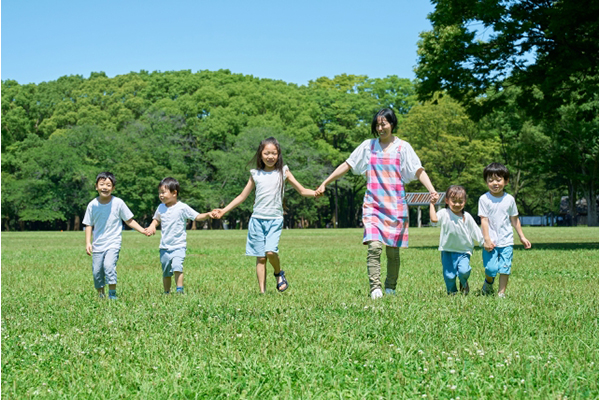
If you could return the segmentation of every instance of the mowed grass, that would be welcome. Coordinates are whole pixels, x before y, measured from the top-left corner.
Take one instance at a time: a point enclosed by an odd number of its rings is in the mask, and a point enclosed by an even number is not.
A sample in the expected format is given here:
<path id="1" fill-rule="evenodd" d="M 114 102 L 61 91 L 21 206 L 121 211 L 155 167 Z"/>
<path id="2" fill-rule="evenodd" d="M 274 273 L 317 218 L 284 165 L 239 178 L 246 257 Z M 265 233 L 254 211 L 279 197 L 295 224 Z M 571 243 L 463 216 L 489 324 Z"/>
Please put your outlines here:
<path id="1" fill-rule="evenodd" d="M 186 295 L 163 296 L 158 253 L 159 236 L 148 238 L 131 231 L 124 232 L 118 270 L 118 301 L 98 300 L 91 277 L 91 258 L 84 253 L 84 232 L 2 233 L 2 398 L 222 398 L 544 398 L 557 399 L 598 398 L 598 298 L 598 228 L 524 228 L 524 232 L 534 247 L 526 252 L 521 245 L 515 246 L 513 270 L 505 299 L 475 295 L 484 278 L 480 248 L 472 256 L 471 296 L 446 296 L 437 246 L 440 231 L 434 228 L 410 229 L 410 248 L 401 250 L 401 267 L 398 294 L 375 301 L 369 299 L 365 249 L 360 229 L 332 230 L 285 230 L 280 241 L 281 261 L 291 286 L 283 295 L 277 292 L 270 268 L 266 295 L 259 296 L 253 258 L 244 256 L 246 231 L 189 231 L 185 275 Z"/>

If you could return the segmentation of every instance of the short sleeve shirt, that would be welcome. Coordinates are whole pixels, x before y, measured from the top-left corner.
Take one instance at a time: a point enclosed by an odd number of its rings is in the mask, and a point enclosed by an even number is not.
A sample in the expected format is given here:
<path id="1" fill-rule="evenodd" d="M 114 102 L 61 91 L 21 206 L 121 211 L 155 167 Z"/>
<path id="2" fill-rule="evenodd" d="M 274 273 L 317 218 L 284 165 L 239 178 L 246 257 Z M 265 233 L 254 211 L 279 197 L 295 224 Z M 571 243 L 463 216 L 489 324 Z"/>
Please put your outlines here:
<path id="1" fill-rule="evenodd" d="M 110 249 L 120 249 L 122 241 L 121 235 L 123 222 L 133 218 L 133 214 L 123 201 L 119 198 L 113 196 L 110 202 L 106 204 L 100 203 L 97 197 L 89 203 L 82 224 L 93 227 L 93 242 L 92 244 L 93 252 L 103 252 Z"/>
<path id="2" fill-rule="evenodd" d="M 489 224 L 489 233 L 491 241 L 498 247 L 505 247 L 514 245 L 513 232 L 510 217 L 518 216 L 518 210 L 513 196 L 507 193 L 500 197 L 494 196 L 488 192 L 481 196 L 479 200 L 478 216 L 488 218 Z"/>
<path id="3" fill-rule="evenodd" d="M 474 242 L 477 242 L 480 246 L 483 242 L 483 235 L 473 218 L 468 212 L 463 212 L 464 218 L 457 215 L 447 208 L 437 211 L 438 224 L 440 227 L 440 244 L 438 250 L 443 251 L 472 254 L 474 247 Z"/>
<path id="4" fill-rule="evenodd" d="M 186 247 L 186 226 L 188 220 L 195 220 L 199 213 L 186 204 L 179 201 L 169 208 L 164 204 L 160 204 L 153 217 L 156 220 L 161 224 L 161 234 L 160 249 L 168 250 L 172 250 Z"/>
<path id="5" fill-rule="evenodd" d="M 283 167 L 281 175 L 278 170 L 268 171 L 254 169 L 250 171 L 253 180 L 255 184 L 255 200 L 252 217 L 260 219 L 278 219 L 283 218 L 283 186 L 287 178 L 286 175 L 288 169 L 287 165 Z"/>
<path id="6" fill-rule="evenodd" d="M 409 143 L 396 137 L 386 150 L 386 152 L 390 152 L 397 151 L 400 147 L 400 169 L 403 184 L 416 179 L 416 174 L 419 169 L 423 168 L 420 159 Z M 350 166 L 354 175 L 365 175 L 367 171 L 371 154 L 371 145 L 372 141 L 376 141 L 374 149 L 378 152 L 383 152 L 378 139 L 369 139 L 362 142 L 352 153 L 346 161 Z"/>

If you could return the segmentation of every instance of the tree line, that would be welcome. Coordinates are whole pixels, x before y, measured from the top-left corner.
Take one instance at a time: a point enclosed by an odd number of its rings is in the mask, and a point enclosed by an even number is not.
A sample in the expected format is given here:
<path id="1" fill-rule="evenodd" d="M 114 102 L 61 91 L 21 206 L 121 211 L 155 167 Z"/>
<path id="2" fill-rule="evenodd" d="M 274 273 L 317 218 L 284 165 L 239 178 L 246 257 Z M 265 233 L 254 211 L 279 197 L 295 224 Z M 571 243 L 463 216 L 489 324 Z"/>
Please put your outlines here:
<path id="1" fill-rule="evenodd" d="M 425 101 L 417 99 L 417 82 L 393 76 L 382 78 L 348 75 L 317 79 L 304 86 L 232 73 L 227 70 L 195 72 L 186 70 L 166 72 L 136 72 L 109 78 L 103 73 L 93 73 L 87 78 L 77 75 L 38 84 L 20 84 L 13 80 L 2 80 L 2 198 L 2 229 L 79 229 L 86 205 L 94 196 L 95 174 L 109 169 L 117 178 L 115 195 L 126 201 L 139 223 L 148 225 L 159 202 L 156 188 L 161 179 L 170 175 L 181 181 L 180 199 L 201 212 L 224 206 L 241 192 L 249 176 L 250 161 L 261 139 L 273 135 L 281 142 L 284 161 L 304 186 L 314 188 L 364 140 L 371 137 L 370 125 L 373 114 L 383 107 L 393 108 L 399 118 L 398 136 L 413 145 L 437 190 L 444 191 L 451 184 L 464 184 L 469 196 L 466 209 L 476 215 L 477 198 L 487 190 L 481 172 L 489 162 L 500 161 L 512 171 L 511 188 L 523 216 L 557 212 L 561 195 L 587 195 L 580 185 L 571 185 L 556 166 L 565 162 L 566 155 L 574 168 L 587 168 L 594 163 L 597 188 L 597 118 L 595 129 L 576 119 L 577 105 L 561 111 L 561 120 L 573 130 L 573 136 L 590 129 L 596 132 L 595 153 L 590 156 L 566 138 L 557 144 L 556 126 L 531 119 L 518 105 L 518 89 L 511 89 L 515 98 L 479 120 L 471 117 L 463 105 L 440 91 Z M 366 180 L 362 177 L 349 175 L 330 187 L 322 199 L 304 199 L 288 187 L 285 198 L 285 224 L 289 227 L 359 226 Z M 251 198 L 224 218 L 230 227 L 245 227 L 253 209 Z M 409 185 L 407 191 L 422 191 L 418 184 Z"/>

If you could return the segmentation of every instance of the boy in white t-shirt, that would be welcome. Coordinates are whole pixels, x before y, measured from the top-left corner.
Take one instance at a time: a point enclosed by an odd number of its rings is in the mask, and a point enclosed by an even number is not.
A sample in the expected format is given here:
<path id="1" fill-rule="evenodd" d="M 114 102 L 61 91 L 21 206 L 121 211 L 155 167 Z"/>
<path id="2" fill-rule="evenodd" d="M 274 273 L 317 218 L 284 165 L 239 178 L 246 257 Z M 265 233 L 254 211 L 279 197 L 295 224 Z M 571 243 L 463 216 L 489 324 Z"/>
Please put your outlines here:
<path id="1" fill-rule="evenodd" d="M 464 187 L 452 184 L 446 192 L 445 198 L 446 208 L 439 210 L 436 214 L 435 207 L 436 199 L 432 198 L 430 205 L 430 218 L 433 223 L 440 223 L 440 243 L 439 247 L 443 269 L 443 274 L 448 294 L 456 294 L 458 291 L 455 278 L 459 279 L 461 292 L 465 295 L 469 293 L 468 279 L 471 273 L 470 258 L 473 252 L 475 242 L 482 246 L 484 236 L 471 215 L 463 210 L 466 203 L 467 196 Z"/>
<path id="2" fill-rule="evenodd" d="M 183 264 L 186 253 L 186 230 L 187 220 L 203 221 L 209 217 L 209 213 L 198 213 L 185 203 L 178 201 L 178 195 L 180 191 L 180 186 L 178 181 L 170 176 L 161 181 L 158 187 L 159 197 L 162 203 L 154 214 L 152 222 L 145 232 L 148 237 L 155 234 L 157 225 L 161 224 L 160 259 L 163 272 L 163 285 L 165 294 L 169 294 L 171 287 L 171 277 L 175 274 L 176 288 L 177 293 L 184 294 L 183 277 Z"/>
<path id="3" fill-rule="evenodd" d="M 92 256 L 94 283 L 100 298 L 104 298 L 105 294 L 104 287 L 107 282 L 109 286 L 109 299 L 117 299 L 116 289 L 117 281 L 116 265 L 119 255 L 122 240 L 121 233 L 123 220 L 131 228 L 141 233 L 146 231 L 132 218 L 133 214 L 122 200 L 112 195 L 115 188 L 115 176 L 109 172 L 102 172 L 96 178 L 96 189 L 100 195 L 88 204 L 83 221 L 85 226 L 86 248 L 87 254 Z"/>
<path id="4" fill-rule="evenodd" d="M 516 230 L 520 240 L 526 249 L 531 248 L 531 244 L 524 235 L 518 217 L 518 212 L 514 197 L 504 192 L 504 187 L 509 183 L 509 171 L 505 166 L 499 163 L 491 163 L 483 170 L 483 176 L 490 191 L 480 197 L 478 214 L 481 219 L 481 226 L 484 239 L 484 250 L 482 254 L 486 277 L 482 289 L 482 294 L 487 295 L 493 293 L 494 278 L 500 273 L 498 293 L 498 297 L 504 297 L 506 288 L 511 270 L 514 244 L 512 226 Z"/>

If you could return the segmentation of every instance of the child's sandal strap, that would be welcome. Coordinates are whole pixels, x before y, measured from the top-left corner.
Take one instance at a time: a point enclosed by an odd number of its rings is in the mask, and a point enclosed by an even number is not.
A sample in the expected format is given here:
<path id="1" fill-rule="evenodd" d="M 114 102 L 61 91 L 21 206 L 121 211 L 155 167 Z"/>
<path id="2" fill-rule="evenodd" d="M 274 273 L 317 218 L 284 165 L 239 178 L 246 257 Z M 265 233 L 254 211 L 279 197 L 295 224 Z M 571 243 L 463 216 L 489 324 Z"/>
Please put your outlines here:
<path id="1" fill-rule="evenodd" d="M 274 276 L 277 278 L 281 277 L 281 282 L 278 282 L 277 285 L 277 290 L 281 292 L 286 291 L 289 286 L 288 282 L 285 277 L 285 273 L 282 269 L 279 273 L 274 273 Z M 285 286 L 282 290 L 281 287 L 285 285 Z"/>

